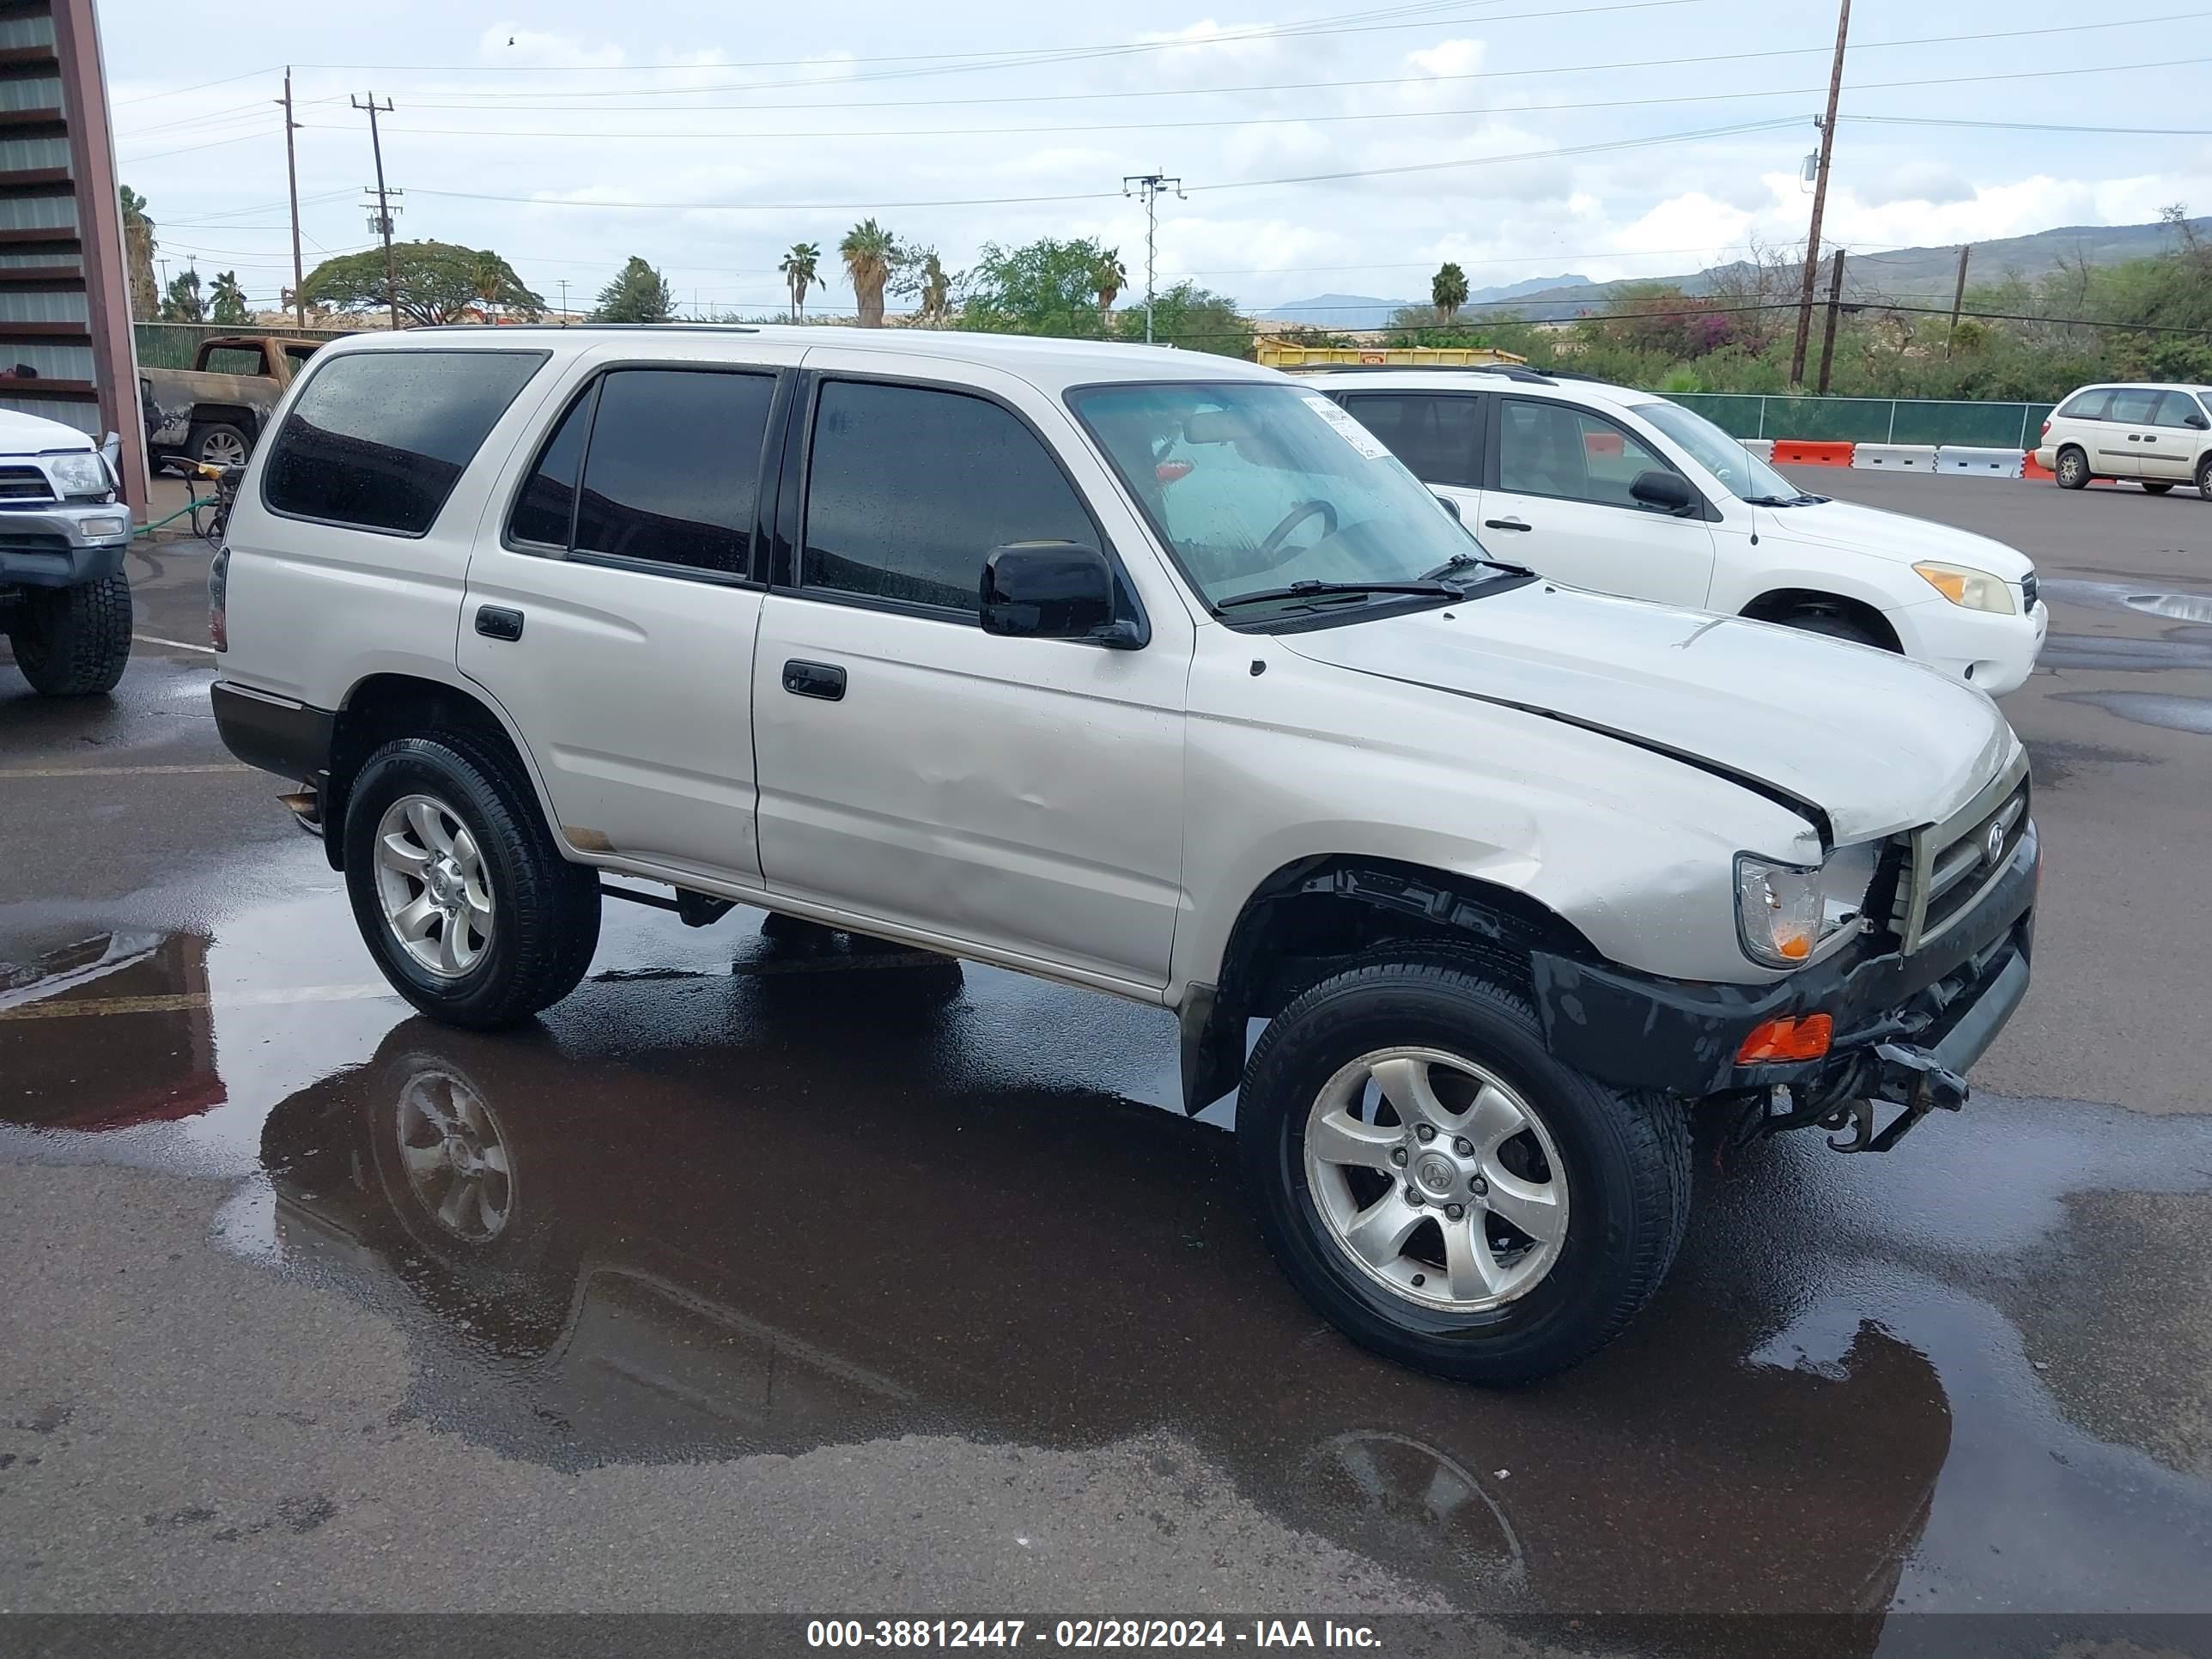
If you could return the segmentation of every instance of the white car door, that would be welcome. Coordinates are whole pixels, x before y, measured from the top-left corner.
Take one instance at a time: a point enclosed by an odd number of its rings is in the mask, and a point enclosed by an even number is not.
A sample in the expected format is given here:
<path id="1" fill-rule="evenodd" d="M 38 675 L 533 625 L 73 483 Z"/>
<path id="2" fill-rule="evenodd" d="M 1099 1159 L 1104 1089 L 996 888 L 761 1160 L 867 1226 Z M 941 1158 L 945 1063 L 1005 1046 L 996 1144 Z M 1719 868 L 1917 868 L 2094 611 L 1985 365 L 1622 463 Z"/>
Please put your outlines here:
<path id="1" fill-rule="evenodd" d="M 2131 479 L 2148 476 L 2158 450 L 2154 414 L 2162 394 L 2154 388 L 2123 388 L 2114 391 L 2104 419 L 2094 425 L 2096 449 L 2091 466 L 2095 476 Z"/>
<path id="2" fill-rule="evenodd" d="M 1629 492 L 1635 477 L 1645 471 L 1680 471 L 1618 422 L 1588 409 L 1553 400 L 1510 396 L 1493 398 L 1490 416 L 1489 459 L 1479 519 L 1471 526 L 1492 553 L 1570 584 L 1648 600 L 1703 609 L 1711 585 L 1716 551 L 1711 530 L 1704 516 L 1678 516 L 1638 503 Z"/>
<path id="3" fill-rule="evenodd" d="M 806 358 L 811 387 L 792 455 L 775 581 L 763 608 L 753 690 L 763 868 L 769 890 L 1132 990 L 1165 985 L 1181 896 L 1183 736 L 1194 625 L 1154 565 L 1142 648 L 1117 650 L 1089 641 L 986 635 L 977 619 L 981 567 L 994 546 L 1038 540 L 1139 549 L 1145 534 L 1060 406 L 1013 376 L 964 368 L 962 385 L 928 384 L 941 362 L 817 348 Z"/>
<path id="4" fill-rule="evenodd" d="M 2202 441 L 2202 430 L 2191 425 L 2191 417 L 2204 419 L 2193 398 L 2179 389 L 2162 392 L 2144 434 L 2142 475 L 2147 480 L 2181 482 L 2193 478 L 2195 459 Z"/>
<path id="5" fill-rule="evenodd" d="M 753 653 L 763 593 L 752 570 L 763 452 L 778 385 L 775 367 L 628 363 L 608 367 L 572 394 L 560 422 L 538 452 L 519 454 L 495 500 L 498 535 L 483 534 L 471 562 L 458 647 L 459 666 L 504 705 L 532 753 L 565 840 L 580 850 L 753 884 L 759 878 L 750 713 Z"/>
<path id="6" fill-rule="evenodd" d="M 1336 400 L 1422 482 L 1459 508 L 1463 523 L 1474 528 L 1480 501 L 1481 428 L 1484 399 L 1479 392 L 1379 391 L 1339 392 Z"/>

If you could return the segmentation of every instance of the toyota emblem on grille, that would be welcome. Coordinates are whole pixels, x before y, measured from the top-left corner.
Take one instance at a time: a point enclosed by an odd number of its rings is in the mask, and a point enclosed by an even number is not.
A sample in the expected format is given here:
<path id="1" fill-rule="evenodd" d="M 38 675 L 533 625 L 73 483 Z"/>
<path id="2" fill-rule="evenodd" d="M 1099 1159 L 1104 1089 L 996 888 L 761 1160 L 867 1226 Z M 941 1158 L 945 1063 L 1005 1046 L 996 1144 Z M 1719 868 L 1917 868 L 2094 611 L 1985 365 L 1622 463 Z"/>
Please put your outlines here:
<path id="1" fill-rule="evenodd" d="M 2006 836 L 2007 824 L 2002 817 L 1990 823 L 1984 836 L 1984 863 L 1993 866 L 1998 862 L 2002 854 Z"/>

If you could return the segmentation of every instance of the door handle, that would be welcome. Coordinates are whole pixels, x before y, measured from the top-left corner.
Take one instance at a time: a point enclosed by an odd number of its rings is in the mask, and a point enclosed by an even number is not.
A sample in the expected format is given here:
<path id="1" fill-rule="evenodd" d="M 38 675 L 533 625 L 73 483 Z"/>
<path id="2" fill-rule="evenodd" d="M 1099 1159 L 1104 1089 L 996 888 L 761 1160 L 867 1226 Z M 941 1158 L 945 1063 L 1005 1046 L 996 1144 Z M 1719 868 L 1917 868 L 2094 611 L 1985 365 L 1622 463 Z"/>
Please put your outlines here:
<path id="1" fill-rule="evenodd" d="M 1519 519 L 1491 519 L 1484 521 L 1486 528 L 1505 531 L 1525 532 L 1532 530 L 1533 526 Z"/>
<path id="2" fill-rule="evenodd" d="M 782 687 L 790 694 L 834 702 L 842 700 L 846 692 L 847 675 L 843 667 L 792 659 L 784 665 L 781 674 Z"/>
<path id="3" fill-rule="evenodd" d="M 475 629 L 479 635 L 490 639 L 510 641 L 520 640 L 523 633 L 525 619 L 523 612 L 518 609 L 486 605 L 479 607 L 475 618 Z"/>
<path id="4" fill-rule="evenodd" d="M 2140 434 L 2130 434 L 2127 441 L 2135 442 L 2140 442 L 2144 441 Z"/>

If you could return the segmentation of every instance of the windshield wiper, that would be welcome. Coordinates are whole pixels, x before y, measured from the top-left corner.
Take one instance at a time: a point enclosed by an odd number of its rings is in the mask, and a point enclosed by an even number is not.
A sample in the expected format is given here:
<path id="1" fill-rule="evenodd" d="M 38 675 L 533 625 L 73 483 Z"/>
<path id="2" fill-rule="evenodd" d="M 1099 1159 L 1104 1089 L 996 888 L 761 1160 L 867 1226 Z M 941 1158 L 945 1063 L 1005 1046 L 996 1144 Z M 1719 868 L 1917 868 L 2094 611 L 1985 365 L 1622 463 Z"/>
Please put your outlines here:
<path id="1" fill-rule="evenodd" d="M 1441 580 L 1453 573 L 1480 566 L 1498 573 L 1502 576 L 1532 576 L 1535 574 L 1531 568 L 1465 553 L 1455 553 L 1443 563 L 1423 574 L 1419 580 L 1425 582 Z"/>
<path id="2" fill-rule="evenodd" d="M 1357 582 L 1303 580 L 1279 587 L 1243 593 L 1213 602 L 1217 611 L 1264 602 L 1345 596 L 1382 595 L 1410 595 L 1449 599 L 1461 598 L 1461 589 L 1441 581 L 1425 580 L 1396 582 Z"/>

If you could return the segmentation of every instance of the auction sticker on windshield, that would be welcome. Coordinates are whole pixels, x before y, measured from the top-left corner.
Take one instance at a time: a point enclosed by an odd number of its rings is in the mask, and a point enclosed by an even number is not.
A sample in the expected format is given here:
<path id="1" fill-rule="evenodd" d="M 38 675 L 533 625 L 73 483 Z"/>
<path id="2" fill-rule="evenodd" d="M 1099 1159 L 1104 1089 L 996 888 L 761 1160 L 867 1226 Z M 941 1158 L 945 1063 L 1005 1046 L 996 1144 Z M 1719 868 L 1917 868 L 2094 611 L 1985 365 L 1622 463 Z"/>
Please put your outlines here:
<path id="1" fill-rule="evenodd" d="M 1303 400 L 1319 415 L 1364 458 L 1370 460 L 1387 458 L 1389 450 L 1356 420 L 1334 403 L 1316 394 L 1304 394 Z"/>

